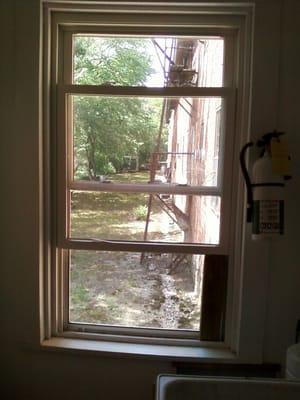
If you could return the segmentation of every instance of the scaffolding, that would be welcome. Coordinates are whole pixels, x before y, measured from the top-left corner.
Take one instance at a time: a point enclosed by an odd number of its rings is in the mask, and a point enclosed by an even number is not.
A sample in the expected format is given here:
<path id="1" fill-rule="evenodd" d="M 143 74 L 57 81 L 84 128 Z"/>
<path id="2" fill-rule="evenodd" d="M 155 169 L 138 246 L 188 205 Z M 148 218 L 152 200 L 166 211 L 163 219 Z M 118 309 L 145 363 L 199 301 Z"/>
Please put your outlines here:
<path id="1" fill-rule="evenodd" d="M 178 65 L 174 62 L 178 48 L 190 51 L 191 47 L 176 47 L 177 41 L 174 37 L 168 47 L 166 39 L 164 49 L 154 38 L 152 41 L 163 72 L 165 86 L 182 85 L 182 81 L 178 77 L 180 71 L 187 70 L 187 65 Z M 189 226 L 189 216 L 177 208 L 170 197 L 165 198 L 159 194 L 149 194 L 143 240 L 147 242 L 148 236 L 150 219 L 154 201 L 158 204 L 161 210 L 166 213 L 173 223 L 175 223 L 182 231 L 186 231 Z M 164 155 L 173 157 L 179 155 L 194 156 L 193 152 L 176 152 L 162 151 L 161 146 L 163 131 L 165 123 L 168 104 L 168 99 L 164 98 L 162 105 L 161 115 L 159 128 L 154 151 L 150 156 L 149 177 L 149 183 L 154 183 L 157 169 L 160 164 L 160 157 Z M 169 266 L 171 272 L 184 260 L 185 256 L 182 255 L 175 255 Z M 178 103 L 191 118 L 190 111 L 179 101 Z M 168 170 L 167 181 L 170 181 L 173 172 Z M 193 105 L 186 99 L 183 99 L 190 109 Z M 145 254 L 141 254 L 141 262 L 144 260 Z M 170 167 L 171 169 L 174 163 L 171 162 Z M 187 60 L 183 61 L 186 64 Z"/>

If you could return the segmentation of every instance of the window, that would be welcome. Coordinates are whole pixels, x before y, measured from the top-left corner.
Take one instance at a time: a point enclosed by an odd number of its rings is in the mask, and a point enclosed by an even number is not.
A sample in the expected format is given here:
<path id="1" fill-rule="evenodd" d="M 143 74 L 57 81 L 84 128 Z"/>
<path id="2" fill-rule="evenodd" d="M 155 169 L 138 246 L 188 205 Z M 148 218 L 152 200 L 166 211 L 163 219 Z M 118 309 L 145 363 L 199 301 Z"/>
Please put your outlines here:
<path id="1" fill-rule="evenodd" d="M 231 315 L 228 311 L 230 294 L 226 296 L 235 262 L 235 250 L 240 244 L 236 239 L 237 197 L 233 190 L 237 185 L 237 174 L 234 168 L 237 151 L 237 130 L 241 123 L 237 101 L 242 99 L 243 92 L 237 96 L 241 73 L 238 69 L 239 38 L 241 26 L 238 18 L 224 20 L 221 14 L 214 17 L 199 15 L 192 10 L 183 14 L 175 7 L 152 6 L 156 12 L 143 13 L 143 5 L 133 11 L 125 7 L 122 12 L 103 8 L 104 12 L 76 13 L 55 11 L 52 16 L 51 43 L 51 73 L 52 90 L 50 131 L 51 143 L 52 210 L 55 221 L 52 227 L 52 331 L 58 336 L 109 338 L 113 340 L 144 341 L 162 341 L 198 345 L 201 339 L 225 342 Z M 207 299 L 214 290 L 221 292 L 215 308 L 210 308 Z M 156 20 L 155 13 L 164 14 L 164 24 Z M 211 274 L 216 264 L 223 273 Z"/>

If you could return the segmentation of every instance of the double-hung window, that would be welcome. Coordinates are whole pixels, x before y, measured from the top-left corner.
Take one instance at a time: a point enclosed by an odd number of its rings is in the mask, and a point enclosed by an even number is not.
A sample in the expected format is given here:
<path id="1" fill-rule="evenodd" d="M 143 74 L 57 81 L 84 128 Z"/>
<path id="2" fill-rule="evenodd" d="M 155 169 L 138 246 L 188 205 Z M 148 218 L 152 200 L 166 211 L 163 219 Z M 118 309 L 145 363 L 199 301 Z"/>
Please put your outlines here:
<path id="1" fill-rule="evenodd" d="M 187 13 L 175 12 L 170 13 L 119 13 L 107 10 L 102 13 L 57 13 L 51 34 L 52 46 L 52 153 L 53 211 L 56 219 L 51 233 L 54 245 L 52 277 L 55 287 L 53 323 L 55 335 L 82 335 L 119 340 L 163 340 L 196 344 L 203 338 L 225 341 L 226 331 L 226 290 L 233 266 L 235 242 L 236 172 L 235 168 L 237 119 L 236 89 L 238 81 L 238 28 L 232 24 L 225 24 L 221 17 L 200 16 L 193 11 Z M 211 274 L 216 264 L 222 274 Z M 218 298 L 221 303 L 209 308 Z M 202 334 L 218 329 L 214 334 Z"/>

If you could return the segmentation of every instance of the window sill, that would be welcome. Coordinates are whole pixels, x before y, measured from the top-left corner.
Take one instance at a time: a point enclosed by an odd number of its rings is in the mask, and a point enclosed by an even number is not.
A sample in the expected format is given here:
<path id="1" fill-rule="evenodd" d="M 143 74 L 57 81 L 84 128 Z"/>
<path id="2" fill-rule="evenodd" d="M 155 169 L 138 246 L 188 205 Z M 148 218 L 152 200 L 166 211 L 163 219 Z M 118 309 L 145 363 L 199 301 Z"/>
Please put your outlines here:
<path id="1" fill-rule="evenodd" d="M 226 348 L 211 348 L 199 347 L 177 346 L 173 346 L 149 344 L 139 344 L 102 341 L 52 337 L 51 339 L 45 340 L 41 343 L 41 347 L 46 350 L 53 351 L 63 350 L 63 351 L 91 353 L 100 354 L 104 356 L 128 358 L 143 358 L 168 361 L 197 361 L 210 362 L 210 361 L 223 363 L 228 362 L 236 362 L 237 358 L 236 354 Z"/>

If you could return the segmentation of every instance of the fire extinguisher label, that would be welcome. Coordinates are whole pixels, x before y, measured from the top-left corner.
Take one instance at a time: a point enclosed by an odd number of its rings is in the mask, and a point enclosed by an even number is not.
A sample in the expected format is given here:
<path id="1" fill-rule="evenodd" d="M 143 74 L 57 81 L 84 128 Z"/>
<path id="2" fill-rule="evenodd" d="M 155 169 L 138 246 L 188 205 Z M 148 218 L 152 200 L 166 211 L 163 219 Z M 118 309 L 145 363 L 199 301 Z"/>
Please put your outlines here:
<path id="1" fill-rule="evenodd" d="M 253 209 L 253 225 L 252 223 L 253 230 L 253 234 L 260 234 L 264 233 L 269 234 L 283 234 L 284 218 L 284 200 L 254 200 Z"/>

